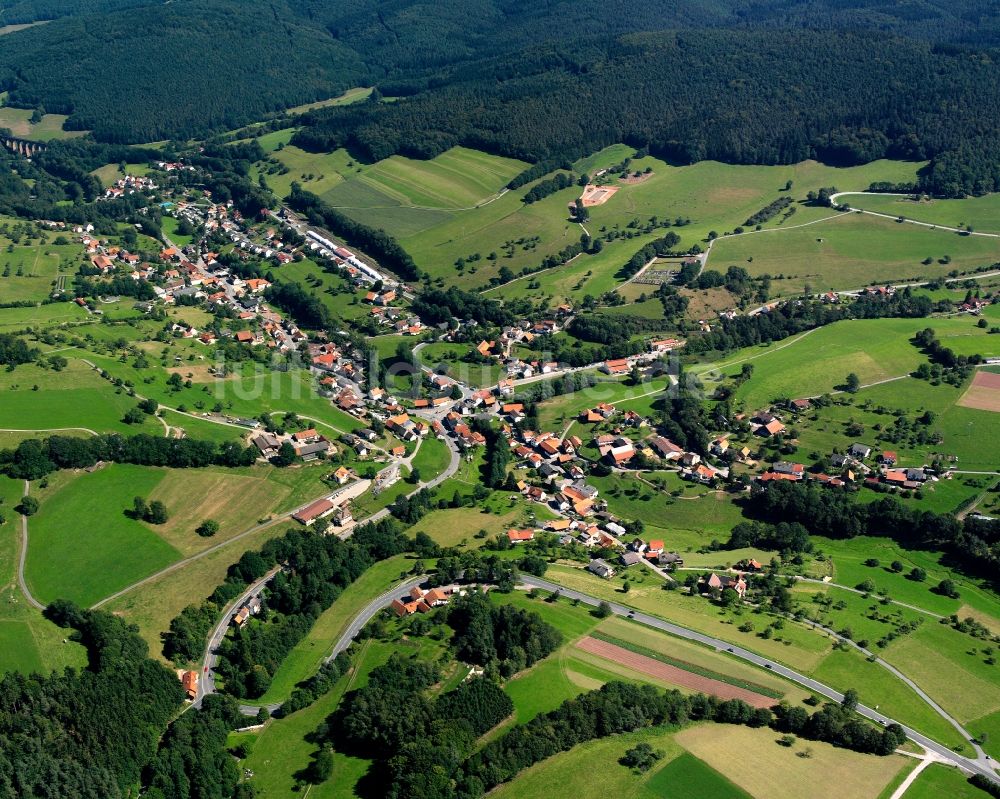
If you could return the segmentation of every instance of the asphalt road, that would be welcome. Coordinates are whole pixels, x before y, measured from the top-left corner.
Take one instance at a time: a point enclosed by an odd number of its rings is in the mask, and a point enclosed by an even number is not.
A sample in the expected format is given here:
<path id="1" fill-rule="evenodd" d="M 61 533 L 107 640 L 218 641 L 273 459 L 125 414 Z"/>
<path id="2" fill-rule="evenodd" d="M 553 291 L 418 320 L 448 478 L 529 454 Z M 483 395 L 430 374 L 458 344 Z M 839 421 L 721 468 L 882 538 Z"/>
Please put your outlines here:
<path id="1" fill-rule="evenodd" d="M 843 701 L 843 694 L 826 685 L 754 653 L 716 638 L 677 625 L 614 602 L 607 602 L 614 614 L 628 618 L 678 637 L 704 644 L 771 671 L 816 693 L 837 702 Z M 997 781 L 997 775 L 990 761 L 984 756 L 978 759 L 970 759 L 962 756 L 911 728 L 901 724 L 908 738 L 946 759 L 966 772 L 981 774 Z M 520 579 L 523 584 L 549 591 L 559 591 L 562 596 L 593 606 L 599 605 L 602 600 L 531 575 L 522 574 Z M 883 726 L 898 722 L 864 705 L 859 705 L 857 709 L 861 715 Z"/>
<path id="2" fill-rule="evenodd" d="M 353 618 L 348 626 L 335 643 L 331 653 L 324 660 L 325 664 L 347 649 L 351 643 L 363 627 L 382 610 L 390 606 L 394 599 L 408 593 L 414 587 L 426 581 L 426 575 L 422 575 L 398 584 L 370 602 Z"/>
<path id="3" fill-rule="evenodd" d="M 279 566 L 272 569 L 246 589 L 229 607 L 212 632 L 200 668 L 198 694 L 192 706 L 200 707 L 203 697 L 216 691 L 214 669 L 218 661 L 217 651 L 236 613 L 243 606 L 265 586 L 280 570 Z M 257 709 L 253 709 L 256 716 Z"/>

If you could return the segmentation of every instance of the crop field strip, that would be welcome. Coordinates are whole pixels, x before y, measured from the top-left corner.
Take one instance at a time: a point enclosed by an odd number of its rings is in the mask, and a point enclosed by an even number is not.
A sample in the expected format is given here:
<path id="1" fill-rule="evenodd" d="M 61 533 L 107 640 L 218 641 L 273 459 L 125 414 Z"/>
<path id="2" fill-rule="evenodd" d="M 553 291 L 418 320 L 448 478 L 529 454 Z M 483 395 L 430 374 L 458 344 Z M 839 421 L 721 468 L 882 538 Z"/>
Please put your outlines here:
<path id="1" fill-rule="evenodd" d="M 772 699 L 780 699 L 784 694 L 780 692 L 759 684 L 729 676 L 668 655 L 626 640 L 595 630 L 588 635 L 590 637 L 643 656 L 711 680 L 717 682 L 721 682 Z"/>

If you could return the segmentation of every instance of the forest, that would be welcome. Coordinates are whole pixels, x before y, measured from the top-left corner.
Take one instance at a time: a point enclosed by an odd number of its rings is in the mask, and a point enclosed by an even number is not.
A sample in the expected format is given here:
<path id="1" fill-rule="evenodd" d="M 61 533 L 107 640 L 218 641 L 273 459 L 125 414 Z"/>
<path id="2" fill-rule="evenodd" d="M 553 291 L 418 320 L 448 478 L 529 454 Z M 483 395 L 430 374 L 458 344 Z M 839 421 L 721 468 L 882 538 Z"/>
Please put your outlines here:
<path id="1" fill-rule="evenodd" d="M 294 142 L 308 149 L 327 150 L 343 145 L 370 161 L 400 153 L 428 159 L 456 143 L 554 166 L 622 140 L 681 164 L 711 158 L 734 163 L 790 163 L 813 157 L 838 166 L 885 157 L 932 161 L 920 178 L 920 189 L 949 196 L 995 190 L 1000 183 L 999 85 L 987 49 L 1000 43 L 1000 23 L 988 0 L 918 0 L 902 5 L 879 0 L 836 5 L 828 0 L 762 0 L 757 3 L 654 0 L 551 2 L 529 5 L 501 0 L 378 3 L 372 0 L 343 4 L 317 0 L 181 0 L 164 4 L 127 0 L 19 0 L 0 9 L 1 21 L 55 20 L 8 36 L 0 56 L 0 85 L 15 106 L 68 114 L 69 129 L 90 130 L 103 142 L 136 142 L 210 135 L 262 118 L 278 119 L 287 107 L 336 95 L 353 86 L 376 86 L 370 102 L 309 112 Z M 537 173 L 530 171 L 510 182 L 514 187 Z"/>
<path id="2" fill-rule="evenodd" d="M 759 484 L 753 488 L 748 506 L 749 512 L 756 517 L 776 523 L 797 523 L 805 525 L 815 534 L 835 538 L 852 538 L 860 535 L 889 536 L 906 546 L 944 551 L 965 573 L 994 580 L 1000 568 L 1000 520 L 969 516 L 963 522 L 950 514 L 939 514 L 910 507 L 891 495 L 868 503 L 860 501 L 847 491 L 822 487 L 816 484 L 780 481 L 763 487 Z M 738 545 L 753 534 L 748 528 L 740 527 L 731 543 Z M 796 536 L 785 543 L 795 540 L 803 547 L 802 539 Z"/>
<path id="3" fill-rule="evenodd" d="M 550 45 L 477 62 L 398 103 L 372 103 L 312 111 L 293 141 L 306 149 L 323 151 L 345 146 L 364 159 L 379 160 L 397 153 L 425 159 L 460 144 L 534 162 L 579 157 L 622 140 L 678 164 L 713 159 L 729 163 L 782 164 L 813 158 L 835 165 L 859 164 L 883 157 L 933 161 L 920 177 L 921 189 L 946 196 L 993 191 L 1000 185 L 998 120 L 993 116 L 1000 93 L 990 62 L 925 42 L 860 32 L 794 30 L 749 30 L 669 31 Z M 787 59 L 790 52 L 807 54 L 798 59 Z"/>
<path id="4" fill-rule="evenodd" d="M 170 725 L 182 705 L 183 692 L 175 673 L 147 656 L 147 647 L 136 628 L 113 614 L 79 608 L 69 602 L 55 601 L 45 611 L 46 616 L 87 649 L 89 666 L 80 670 L 69 669 L 46 676 L 9 673 L 0 678 L 0 798 L 19 799 L 26 797 L 59 797 L 63 799 L 124 799 L 142 785 L 144 794 L 152 799 L 193 799 L 197 797 L 250 797 L 237 788 L 238 771 L 225 748 L 226 734 L 236 726 L 239 712 L 233 703 L 213 697 L 202 711 L 187 713 Z"/>

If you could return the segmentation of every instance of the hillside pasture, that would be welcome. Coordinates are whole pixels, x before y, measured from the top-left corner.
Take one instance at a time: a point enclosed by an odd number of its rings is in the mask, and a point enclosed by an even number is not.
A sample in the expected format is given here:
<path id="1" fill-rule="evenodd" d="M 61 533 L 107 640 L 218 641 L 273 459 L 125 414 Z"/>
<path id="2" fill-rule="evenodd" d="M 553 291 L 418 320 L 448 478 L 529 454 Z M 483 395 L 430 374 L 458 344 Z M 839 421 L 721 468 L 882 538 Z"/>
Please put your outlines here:
<path id="1" fill-rule="evenodd" d="M 69 666 L 82 667 L 86 662 L 86 652 L 82 646 L 67 640 L 65 631 L 43 617 L 41 613 L 27 603 L 17 582 L 16 567 L 20 545 L 20 521 L 13 509 L 18 503 L 23 492 L 23 482 L 0 476 L 0 513 L 7 518 L 0 526 L 0 675 L 12 671 L 28 674 L 34 672 L 43 674 Z"/>
<path id="2" fill-rule="evenodd" d="M 899 196 L 884 194 L 847 194 L 838 200 L 856 208 L 932 224 L 956 228 L 971 228 L 974 232 L 991 233 L 1000 233 L 1000 194 L 987 194 L 982 196 L 959 199 L 915 198 L 911 195 Z"/>
<path id="3" fill-rule="evenodd" d="M 33 429 L 41 430 L 64 427 L 88 428 L 98 432 L 118 432 L 162 434 L 163 427 L 151 417 L 147 417 L 141 425 L 126 425 L 121 420 L 125 412 L 135 406 L 138 400 L 115 388 L 80 361 L 71 358 L 68 365 L 63 371 L 46 370 L 34 365 L 23 365 L 5 374 L 0 384 L 0 428 Z"/>
<path id="4" fill-rule="evenodd" d="M 837 390 L 851 372 L 858 375 L 863 386 L 907 375 L 927 359 L 909 340 L 920 330 L 931 326 L 946 346 L 977 351 L 986 356 L 1000 354 L 1000 343 L 967 317 L 960 318 L 844 320 L 781 341 L 736 351 L 714 363 L 699 365 L 692 369 L 710 389 L 713 383 L 739 372 L 744 364 L 753 364 L 754 370 L 752 378 L 740 386 L 735 395 L 736 401 L 748 410 L 755 410 L 780 397 L 811 397 Z"/>
<path id="5" fill-rule="evenodd" d="M 1000 238 L 971 237 L 940 229 L 934 229 L 856 213 L 843 213 L 806 226 L 780 229 L 773 228 L 720 239 L 714 243 L 708 262 L 708 267 L 723 272 L 731 265 L 741 266 L 753 276 L 772 275 L 771 291 L 774 296 L 792 295 L 808 289 L 812 292 L 853 289 L 877 283 L 897 283 L 921 279 L 928 280 L 945 276 L 952 270 L 971 271 L 1000 261 Z M 933 259 L 930 264 L 921 263 L 928 258 Z"/>
<path id="6" fill-rule="evenodd" d="M 95 472 L 75 474 L 48 495 L 43 495 L 40 510 L 30 521 L 30 543 L 26 564 L 26 578 L 33 593 L 43 601 L 66 598 L 87 606 L 115 591 L 168 565 L 179 557 L 179 552 L 149 526 L 126 515 L 135 496 L 148 497 L 164 477 L 164 471 L 126 465 L 109 465 Z"/>
<path id="7" fill-rule="evenodd" d="M 35 123 L 30 122 L 34 112 L 30 109 L 22 109 L 5 106 L 0 108 L 0 127 L 8 128 L 14 137 L 36 141 L 49 141 L 55 139 L 71 138 L 85 135 L 87 131 L 67 131 L 62 128 L 68 116 L 60 114 L 44 114 L 39 122 Z"/>
<path id="8" fill-rule="evenodd" d="M 270 466 L 259 465 L 243 469 L 227 469 L 223 468 L 151 470 L 162 473 L 162 477 L 146 499 L 162 501 L 172 512 L 167 522 L 155 528 L 158 535 L 183 554 L 188 555 L 225 540 L 257 524 L 259 520 L 299 503 L 300 492 L 289 502 L 294 487 L 287 482 L 286 472 Z M 194 530 L 207 519 L 216 520 L 221 530 L 211 539 L 200 538 Z M 318 477 L 329 470 L 320 465 L 291 471 L 292 477 L 303 472 Z M 316 479 L 307 498 L 313 498 L 328 488 Z"/>

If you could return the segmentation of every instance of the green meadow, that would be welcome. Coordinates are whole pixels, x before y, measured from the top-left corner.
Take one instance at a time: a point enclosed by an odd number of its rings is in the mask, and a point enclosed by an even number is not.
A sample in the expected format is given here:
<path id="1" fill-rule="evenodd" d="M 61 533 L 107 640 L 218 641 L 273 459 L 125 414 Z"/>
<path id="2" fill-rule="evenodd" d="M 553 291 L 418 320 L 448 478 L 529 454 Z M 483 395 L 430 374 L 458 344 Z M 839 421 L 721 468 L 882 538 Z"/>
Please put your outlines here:
<path id="1" fill-rule="evenodd" d="M 905 795 L 908 799 L 939 799 L 944 796 L 953 799 L 984 799 L 987 794 L 969 783 L 965 775 L 955 768 L 940 763 L 931 763 L 916 779 L 908 789 Z"/>
<path id="2" fill-rule="evenodd" d="M 739 350 L 713 363 L 695 366 L 692 370 L 708 385 L 739 372 L 745 363 L 753 366 L 753 375 L 735 393 L 736 402 L 747 410 L 753 411 L 779 398 L 816 396 L 836 390 L 851 372 L 857 374 L 863 386 L 907 375 L 928 359 L 909 340 L 915 333 L 927 327 L 933 328 L 945 345 L 965 354 L 977 352 L 985 356 L 1000 355 L 1000 342 L 968 316 L 946 318 L 849 320 L 839 322 L 771 344 Z"/>
<path id="3" fill-rule="evenodd" d="M 876 283 L 894 283 L 947 276 L 952 270 L 971 271 L 1000 261 L 1000 238 L 975 237 L 859 214 L 845 213 L 804 227 L 775 229 L 723 238 L 714 244 L 708 266 L 723 272 L 731 265 L 742 266 L 753 276 L 772 275 L 771 291 L 774 296 L 796 294 L 807 289 L 813 292 L 859 288 Z"/>
<path id="4" fill-rule="evenodd" d="M 39 492 L 41 508 L 29 521 L 30 543 L 26 565 L 26 578 L 33 593 L 43 602 L 66 598 L 86 606 L 168 565 L 179 558 L 180 553 L 156 533 L 154 528 L 125 515 L 135 496 L 148 498 L 165 475 L 165 471 L 126 465 L 110 465 L 90 474 L 60 473 L 50 488 Z"/>
<path id="5" fill-rule="evenodd" d="M 23 307 L 5 308 L 0 315 L 0 333 L 17 332 L 30 328 L 34 329 L 69 323 L 85 322 L 90 318 L 88 312 L 75 303 L 64 302 L 43 305 Z"/>
<path id="6" fill-rule="evenodd" d="M 30 122 L 34 112 L 30 109 L 22 109 L 5 106 L 0 108 L 0 127 L 8 128 L 15 137 L 37 141 L 49 141 L 54 139 L 71 138 L 85 135 L 86 131 L 64 131 L 63 126 L 68 116 L 59 114 L 44 114 L 39 122 L 35 123 Z"/>
<path id="7" fill-rule="evenodd" d="M 989 194 L 979 197 L 970 197 L 962 199 L 927 199 L 915 200 L 910 196 L 903 197 L 887 195 L 846 195 L 839 200 L 848 203 L 851 207 L 948 227 L 969 228 L 977 232 L 1000 233 L 1000 194 Z"/>
<path id="8" fill-rule="evenodd" d="M 83 666 L 86 662 L 86 654 L 82 646 L 68 641 L 66 632 L 45 619 L 40 612 L 28 604 L 17 583 L 16 570 L 20 548 L 20 520 L 14 509 L 23 493 L 23 483 L 0 475 L 0 514 L 6 519 L 0 526 L 0 675 L 8 671 L 47 673 L 68 666 Z"/>
<path id="9" fill-rule="evenodd" d="M 163 428 L 154 418 L 148 416 L 141 425 L 128 425 L 120 421 L 125 413 L 136 405 L 138 400 L 100 377 L 89 367 L 77 359 L 70 359 L 67 367 L 61 371 L 47 370 L 34 365 L 21 365 L 11 372 L 6 372 L 0 384 L 0 428 L 43 429 L 69 427 L 89 428 L 97 432 L 121 432 L 162 434 Z"/>

